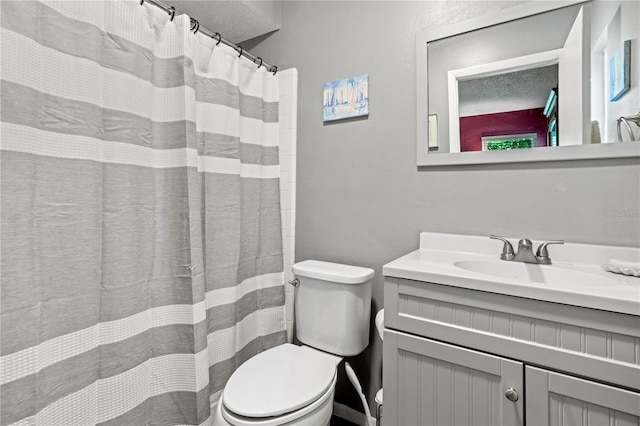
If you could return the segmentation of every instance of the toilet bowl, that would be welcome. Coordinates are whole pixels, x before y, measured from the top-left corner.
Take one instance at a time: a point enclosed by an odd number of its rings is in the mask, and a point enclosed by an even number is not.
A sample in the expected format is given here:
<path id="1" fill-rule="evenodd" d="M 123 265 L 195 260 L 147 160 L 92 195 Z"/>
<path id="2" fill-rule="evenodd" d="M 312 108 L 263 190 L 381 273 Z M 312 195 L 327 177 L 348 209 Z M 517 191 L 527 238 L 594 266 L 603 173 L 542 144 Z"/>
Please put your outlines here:
<path id="1" fill-rule="evenodd" d="M 298 285 L 295 297 L 297 331 L 296 336 L 305 346 L 299 346 L 287 343 L 267 350 L 249 359 L 236 370 L 227 383 L 218 402 L 212 424 L 223 426 L 328 425 L 331 418 L 337 373 L 337 366 L 344 356 L 356 355 L 368 347 L 371 288 L 374 271 L 367 268 L 310 260 L 294 264 L 293 269 Z"/>

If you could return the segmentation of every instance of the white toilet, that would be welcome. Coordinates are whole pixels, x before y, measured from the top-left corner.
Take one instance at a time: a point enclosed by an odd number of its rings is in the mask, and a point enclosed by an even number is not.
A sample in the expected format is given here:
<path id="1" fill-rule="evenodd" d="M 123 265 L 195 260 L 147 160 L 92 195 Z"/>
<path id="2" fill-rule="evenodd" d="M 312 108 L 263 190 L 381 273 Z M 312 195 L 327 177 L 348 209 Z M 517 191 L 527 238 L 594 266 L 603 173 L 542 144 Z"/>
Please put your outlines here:
<path id="1" fill-rule="evenodd" d="M 331 417 L 337 373 L 337 366 L 343 356 L 357 355 L 369 345 L 370 304 L 372 281 L 375 272 L 371 269 L 320 261 L 308 260 L 293 265 L 293 272 L 299 284 L 295 296 L 296 335 L 299 341 L 308 346 L 284 344 L 261 353 L 248 360 L 236 370 L 229 380 L 220 398 L 214 418 L 214 425 L 253 426 L 271 426 L 288 424 L 327 425 Z"/>

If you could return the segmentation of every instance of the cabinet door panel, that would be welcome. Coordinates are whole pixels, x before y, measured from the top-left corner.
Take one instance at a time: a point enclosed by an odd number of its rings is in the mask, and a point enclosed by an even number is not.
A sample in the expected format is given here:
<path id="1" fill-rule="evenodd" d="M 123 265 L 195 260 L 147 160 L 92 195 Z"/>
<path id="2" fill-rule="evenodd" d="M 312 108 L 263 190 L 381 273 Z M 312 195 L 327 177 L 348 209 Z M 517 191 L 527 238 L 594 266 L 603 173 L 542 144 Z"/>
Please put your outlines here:
<path id="1" fill-rule="evenodd" d="M 611 425 L 622 426 L 631 425 L 640 426 L 640 394 L 590 381 L 553 372 L 533 367 L 527 366 L 525 370 L 527 403 L 526 421 L 528 426 L 549 425 L 574 425 L 591 426 Z"/>
<path id="2" fill-rule="evenodd" d="M 386 395 L 393 396 L 385 400 L 383 423 L 389 425 L 458 425 L 523 425 L 523 364 L 518 362 L 406 334 L 385 330 L 383 382 Z M 519 401 L 511 402 L 505 396 L 506 388 L 513 388 L 520 393 Z"/>

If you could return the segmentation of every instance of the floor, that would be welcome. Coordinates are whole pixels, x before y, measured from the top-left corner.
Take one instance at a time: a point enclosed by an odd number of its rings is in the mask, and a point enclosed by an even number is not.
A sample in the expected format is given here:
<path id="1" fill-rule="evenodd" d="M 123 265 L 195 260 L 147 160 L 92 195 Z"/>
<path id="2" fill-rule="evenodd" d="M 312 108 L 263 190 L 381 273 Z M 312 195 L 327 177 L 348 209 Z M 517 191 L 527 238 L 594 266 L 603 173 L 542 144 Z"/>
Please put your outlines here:
<path id="1" fill-rule="evenodd" d="M 343 418 L 335 416 L 332 416 L 330 422 L 330 426 L 360 426 L 347 420 Z"/>

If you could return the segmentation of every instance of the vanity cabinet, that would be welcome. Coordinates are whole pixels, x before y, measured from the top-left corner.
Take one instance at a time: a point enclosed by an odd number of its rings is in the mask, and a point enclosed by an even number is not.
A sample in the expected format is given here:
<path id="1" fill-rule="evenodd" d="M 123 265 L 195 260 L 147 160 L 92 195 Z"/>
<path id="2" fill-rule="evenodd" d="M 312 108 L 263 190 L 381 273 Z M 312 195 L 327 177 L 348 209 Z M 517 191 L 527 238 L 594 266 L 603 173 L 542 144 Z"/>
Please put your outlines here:
<path id="1" fill-rule="evenodd" d="M 524 417 L 523 399 L 517 394 L 523 390 L 523 363 L 431 340 L 385 329 L 384 338 L 385 403 L 383 424 L 388 425 L 523 425 Z M 511 393 L 512 402 L 503 395 L 508 388 Z"/>
<path id="2" fill-rule="evenodd" d="M 530 425 L 547 425 L 551 426 L 572 425 L 614 425 L 619 426 L 640 424 L 640 402 L 638 393 L 575 377 L 535 367 L 525 366 L 526 386 L 525 390 L 527 409 L 526 422 Z"/>
<path id="3" fill-rule="evenodd" d="M 385 321 L 383 367 L 383 384 L 385 391 L 383 425 L 640 425 L 640 316 L 611 312 L 470 289 L 385 276 Z"/>

